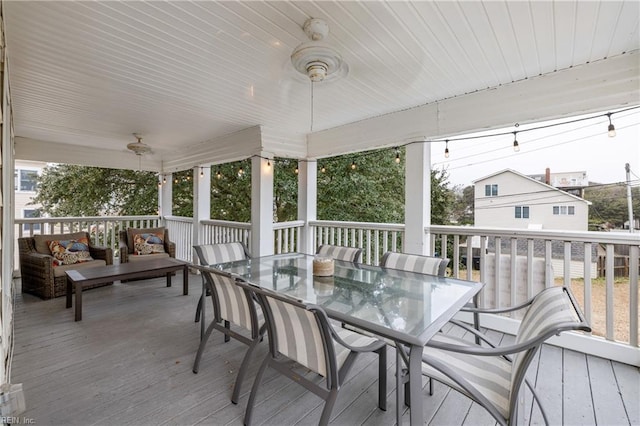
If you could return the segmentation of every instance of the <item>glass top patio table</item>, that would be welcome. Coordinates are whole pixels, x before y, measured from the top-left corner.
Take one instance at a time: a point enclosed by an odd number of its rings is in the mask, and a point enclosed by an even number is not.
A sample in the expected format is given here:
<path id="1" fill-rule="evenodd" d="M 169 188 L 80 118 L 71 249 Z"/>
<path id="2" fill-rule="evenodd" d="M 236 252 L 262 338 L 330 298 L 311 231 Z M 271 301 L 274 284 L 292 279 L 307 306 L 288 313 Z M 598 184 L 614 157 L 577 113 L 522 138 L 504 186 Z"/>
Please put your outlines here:
<path id="1" fill-rule="evenodd" d="M 415 273 L 358 264 L 336 260 L 333 277 L 317 277 L 313 275 L 313 255 L 290 253 L 224 263 L 209 266 L 226 272 L 255 285 L 282 293 L 303 301 L 322 306 L 330 317 L 404 344 L 412 346 L 422 346 L 482 288 L 482 283 Z"/>

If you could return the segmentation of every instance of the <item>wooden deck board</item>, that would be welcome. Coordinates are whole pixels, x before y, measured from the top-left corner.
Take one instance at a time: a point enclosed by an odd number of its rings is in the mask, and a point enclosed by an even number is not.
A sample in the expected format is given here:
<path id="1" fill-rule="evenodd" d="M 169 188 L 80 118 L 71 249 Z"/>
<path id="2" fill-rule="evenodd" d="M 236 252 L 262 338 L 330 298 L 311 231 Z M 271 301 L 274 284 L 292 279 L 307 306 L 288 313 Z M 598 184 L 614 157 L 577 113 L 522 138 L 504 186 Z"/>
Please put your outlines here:
<path id="1" fill-rule="evenodd" d="M 259 363 L 266 353 L 266 344 L 259 346 L 243 386 L 238 406 L 229 400 L 246 346 L 233 340 L 223 344 L 221 334 L 214 332 L 204 353 L 199 374 L 194 374 L 191 369 L 199 341 L 200 325 L 194 322 L 195 307 L 200 293 L 200 279 L 192 275 L 190 296 L 182 296 L 179 273 L 172 288 L 166 288 L 164 278 L 120 284 L 90 290 L 84 293 L 84 321 L 73 322 L 73 309 L 64 309 L 64 298 L 44 301 L 29 295 L 17 294 L 15 308 L 15 341 L 11 382 L 23 384 L 28 410 L 20 416 L 33 419 L 40 425 L 113 425 L 241 425 L 252 382 Z M 545 345 L 527 375 L 538 390 L 553 424 L 640 424 L 639 415 L 640 374 L 637 368 Z M 332 425 L 395 425 L 395 349 L 388 348 L 388 411 L 377 410 L 377 355 L 365 354 L 355 363 L 332 414 Z M 316 424 L 322 410 L 322 400 L 289 379 L 267 369 L 254 414 L 258 425 Z M 483 408 L 442 384 L 436 383 L 433 396 L 428 395 L 428 379 L 423 379 L 425 420 L 432 424 L 495 425 L 494 421 Z M 542 417 L 526 395 L 523 412 L 519 417 L 526 424 L 539 424 Z M 513 337 L 489 330 L 488 334 L 497 343 L 513 342 Z M 446 325 L 446 330 L 466 339 L 473 339 L 469 334 Z M 403 410 L 403 424 L 409 424 L 409 413 L 406 406 Z M 308 373 L 313 380 L 322 380 L 319 376 Z"/>

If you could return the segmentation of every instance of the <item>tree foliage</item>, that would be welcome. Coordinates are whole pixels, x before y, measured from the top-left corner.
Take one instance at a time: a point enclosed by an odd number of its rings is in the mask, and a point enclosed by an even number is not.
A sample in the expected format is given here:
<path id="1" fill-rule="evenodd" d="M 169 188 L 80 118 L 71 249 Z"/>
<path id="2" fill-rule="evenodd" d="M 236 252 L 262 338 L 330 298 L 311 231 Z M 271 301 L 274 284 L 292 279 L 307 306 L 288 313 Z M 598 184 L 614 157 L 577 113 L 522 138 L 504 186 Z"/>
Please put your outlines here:
<path id="1" fill-rule="evenodd" d="M 615 228 L 622 228 L 625 222 L 628 221 L 628 211 L 627 190 L 625 185 L 595 185 L 585 189 L 585 199 L 593 203 L 589 208 L 589 230 L 599 230 Z M 636 187 L 632 189 L 632 201 L 634 217 L 640 217 L 640 188 Z"/>
<path id="2" fill-rule="evenodd" d="M 397 223 L 404 223 L 405 181 L 405 166 L 403 161 L 396 163 L 395 156 L 386 149 L 362 154 L 334 157 L 318 161 L 318 219 L 325 220 Z M 42 173 L 35 202 L 42 204 L 44 212 L 51 216 L 129 215 L 157 214 L 157 178 L 154 173 L 78 166 L 59 165 L 46 168 Z M 211 167 L 211 218 L 241 222 L 251 222 L 251 159 Z M 297 220 L 298 176 L 295 172 L 298 160 L 278 158 L 272 161 L 274 173 L 274 222 Z M 431 174 L 432 224 L 448 224 L 453 210 L 454 192 L 449 188 L 447 172 L 443 170 L 433 170 Z M 172 173 L 172 211 L 175 216 L 193 217 L 193 178 L 193 169 Z M 404 149 L 397 151 L 404 157 Z"/>
<path id="3" fill-rule="evenodd" d="M 53 217 L 78 216 L 118 215 L 142 215 L 157 214 L 158 204 L 157 178 L 154 173 L 141 171 L 97 168 L 93 167 L 60 164 L 45 167 L 38 179 L 38 189 L 32 203 L 41 205 L 41 212 Z"/>

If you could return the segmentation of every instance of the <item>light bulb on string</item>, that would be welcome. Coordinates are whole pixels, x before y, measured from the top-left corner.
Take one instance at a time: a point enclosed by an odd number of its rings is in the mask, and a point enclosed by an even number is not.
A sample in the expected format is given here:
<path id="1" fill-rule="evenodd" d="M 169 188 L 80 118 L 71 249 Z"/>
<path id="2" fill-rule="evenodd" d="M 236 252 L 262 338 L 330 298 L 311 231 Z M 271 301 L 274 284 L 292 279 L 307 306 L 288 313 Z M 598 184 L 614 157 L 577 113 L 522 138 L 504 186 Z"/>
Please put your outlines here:
<path id="1" fill-rule="evenodd" d="M 204 175 L 203 167 L 200 167 L 200 176 L 201 178 L 205 176 Z"/>
<path id="2" fill-rule="evenodd" d="M 401 162 L 400 153 L 398 148 L 396 148 L 396 154 L 395 161 L 398 165 Z"/>
<path id="3" fill-rule="evenodd" d="M 167 181 L 166 177 L 167 176 L 163 175 L 163 178 L 162 181 L 164 185 Z"/>
<path id="4" fill-rule="evenodd" d="M 612 123 L 611 118 L 612 113 L 608 112 L 610 113 L 605 114 L 607 115 L 609 120 L 608 131 L 608 136 L 610 137 L 614 137 L 616 136 L 616 132 L 615 127 Z"/>
<path id="5" fill-rule="evenodd" d="M 326 169 L 324 165 L 321 165 L 321 172 L 324 173 L 326 172 Z"/>
<path id="6" fill-rule="evenodd" d="M 299 174 L 299 169 L 297 165 L 294 170 L 295 175 L 296 174 Z"/>
<path id="7" fill-rule="evenodd" d="M 238 175 L 241 176 L 244 174 L 244 171 L 242 166 L 241 165 L 238 171 Z"/>
<path id="8" fill-rule="evenodd" d="M 519 152 L 520 150 L 519 144 L 517 140 L 517 132 L 514 131 L 513 133 L 514 135 L 513 148 L 515 152 Z"/>
<path id="9" fill-rule="evenodd" d="M 355 160 L 353 160 L 351 166 L 350 166 L 352 170 L 355 170 L 357 166 L 356 165 Z"/>
<path id="10" fill-rule="evenodd" d="M 216 175 L 217 179 L 221 179 L 222 178 L 222 174 L 220 170 L 221 169 L 218 169 Z"/>
<path id="11" fill-rule="evenodd" d="M 446 140 L 445 143 L 446 143 L 445 148 L 444 154 L 445 158 L 449 158 L 449 153 L 450 155 L 448 145 L 449 140 Z"/>
<path id="12" fill-rule="evenodd" d="M 267 160 L 267 168 L 270 168 L 271 166 L 270 160 L 268 158 Z"/>

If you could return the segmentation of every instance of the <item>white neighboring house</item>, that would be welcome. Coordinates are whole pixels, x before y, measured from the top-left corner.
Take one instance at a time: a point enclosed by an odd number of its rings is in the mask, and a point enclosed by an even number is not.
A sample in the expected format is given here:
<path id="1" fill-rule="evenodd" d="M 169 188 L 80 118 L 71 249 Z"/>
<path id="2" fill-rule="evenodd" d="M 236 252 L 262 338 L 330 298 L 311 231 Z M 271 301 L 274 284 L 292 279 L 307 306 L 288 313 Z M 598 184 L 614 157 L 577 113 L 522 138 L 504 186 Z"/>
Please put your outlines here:
<path id="1" fill-rule="evenodd" d="M 593 203 L 510 169 L 506 169 L 474 181 L 475 189 L 474 199 L 475 203 L 474 224 L 479 227 L 497 227 L 529 229 L 545 229 L 583 231 L 588 231 L 588 207 Z M 572 278 L 584 277 L 584 254 L 582 245 L 573 245 L 571 249 L 570 274 Z M 553 276 L 558 277 L 564 275 L 564 246 L 560 244 L 553 244 L 551 265 Z M 593 277 L 597 275 L 597 248 L 593 245 L 591 271 Z M 534 248 L 534 258 L 544 258 L 545 246 L 538 243 Z M 508 241 L 502 241 L 502 253 L 508 255 L 510 250 Z M 488 253 L 494 252 L 493 242 L 489 241 Z M 472 247 L 479 247 L 479 241 L 472 240 Z M 525 250 L 520 244 L 525 242 L 519 242 L 518 251 Z M 494 279 L 488 276 L 488 281 Z M 544 279 L 543 273 L 540 279 Z"/>
<path id="2" fill-rule="evenodd" d="M 475 188 L 474 225 L 480 227 L 498 227 L 528 229 L 550 229 L 584 231 L 588 230 L 588 208 L 591 202 L 546 184 L 510 169 L 506 169 L 474 181 Z"/>
<path id="3" fill-rule="evenodd" d="M 22 218 L 37 217 L 37 212 L 40 205 L 29 205 L 36 192 L 36 180 L 41 171 L 48 164 L 43 162 L 15 160 L 14 178 L 15 200 L 15 207 L 14 214 L 16 219 Z M 33 233 L 39 233 L 39 225 L 34 225 Z M 24 227 L 23 232 L 28 233 L 31 231 L 28 227 Z"/>

